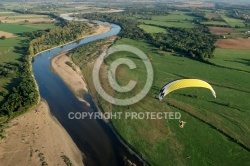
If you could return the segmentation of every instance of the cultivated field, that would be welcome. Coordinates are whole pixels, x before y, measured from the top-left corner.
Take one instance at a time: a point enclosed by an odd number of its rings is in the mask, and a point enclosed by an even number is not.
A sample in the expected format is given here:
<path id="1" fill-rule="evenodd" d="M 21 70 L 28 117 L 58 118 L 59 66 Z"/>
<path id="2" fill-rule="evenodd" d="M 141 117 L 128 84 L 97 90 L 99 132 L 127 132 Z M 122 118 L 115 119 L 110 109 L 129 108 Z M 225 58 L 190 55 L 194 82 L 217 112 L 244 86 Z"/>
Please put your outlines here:
<path id="1" fill-rule="evenodd" d="M 219 19 L 221 17 L 216 13 L 207 13 L 206 16 L 208 19 Z"/>
<path id="2" fill-rule="evenodd" d="M 154 26 L 147 25 L 141 24 L 143 25 L 138 26 L 148 33 L 166 33 L 166 30 L 165 29 Z"/>
<path id="3" fill-rule="evenodd" d="M 210 60 L 211 62 L 221 66 L 224 66 L 230 68 L 237 69 L 250 72 L 250 57 L 249 50 L 237 49 L 230 49 L 220 48 L 216 48 L 215 52 L 214 53 L 214 58 Z"/>
<path id="4" fill-rule="evenodd" d="M 232 27 L 237 27 L 235 26 L 241 27 L 245 27 L 244 22 L 243 20 L 238 19 L 229 17 L 224 14 L 221 14 L 221 17 Z"/>
<path id="5" fill-rule="evenodd" d="M 45 29 L 50 28 L 56 25 L 53 24 L 55 23 L 51 23 L 47 24 L 48 23 L 34 24 L 30 23 L 24 24 L 12 24 L 7 23 L 3 24 L 0 24 L 0 27 L 1 31 L 7 32 L 15 34 L 20 34 L 24 32 L 30 32 L 32 31 Z"/>
<path id="6" fill-rule="evenodd" d="M 214 26 L 218 25 L 221 26 L 228 26 L 228 24 L 226 22 L 222 21 L 208 21 L 206 22 L 202 22 L 202 24 L 210 26 Z"/>
<path id="7" fill-rule="evenodd" d="M 250 39 L 238 38 L 234 38 L 236 39 L 220 39 L 216 42 L 216 46 L 220 48 L 238 49 L 250 49 Z"/>
<path id="8" fill-rule="evenodd" d="M 233 28 L 219 27 L 210 27 L 212 26 L 208 27 L 211 33 L 216 34 L 224 34 L 233 33 L 237 33 Z"/>
<path id="9" fill-rule="evenodd" d="M 43 15 L 27 14 L 19 14 L 15 13 L 17 14 L 10 13 L 10 15 L 5 14 L 5 16 L 1 16 L 0 14 L 0 21 L 3 23 L 14 23 L 31 22 L 52 22 L 56 21 L 47 16 Z"/>
<path id="10" fill-rule="evenodd" d="M 183 2 L 183 4 L 177 5 L 173 5 L 177 7 L 192 8 L 190 7 L 194 8 L 192 7 L 199 7 L 197 8 L 202 7 L 214 7 L 214 4 L 212 3 L 200 2 L 194 1 L 191 1 L 187 2 Z"/>
<path id="11" fill-rule="evenodd" d="M 196 26 L 196 25 L 192 23 L 192 20 L 197 17 L 192 16 L 188 15 L 191 13 L 185 12 L 181 12 L 175 11 L 168 15 L 164 16 L 151 16 L 153 17 L 149 20 L 145 19 L 141 19 L 139 14 L 139 16 L 136 16 L 140 18 L 136 20 L 142 23 L 158 25 L 167 27 L 171 27 L 188 28 L 192 28 Z"/>

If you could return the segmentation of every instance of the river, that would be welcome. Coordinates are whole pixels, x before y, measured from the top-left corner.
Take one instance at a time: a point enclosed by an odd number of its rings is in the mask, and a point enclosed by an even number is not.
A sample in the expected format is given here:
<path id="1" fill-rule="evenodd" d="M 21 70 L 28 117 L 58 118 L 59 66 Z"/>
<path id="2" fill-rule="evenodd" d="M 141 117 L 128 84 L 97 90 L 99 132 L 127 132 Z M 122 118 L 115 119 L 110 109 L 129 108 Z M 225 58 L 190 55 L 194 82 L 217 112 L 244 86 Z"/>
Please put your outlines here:
<path id="1" fill-rule="evenodd" d="M 67 131 L 83 154 L 84 158 L 84 164 L 88 166 L 116 166 L 125 165 L 124 158 L 125 157 L 140 166 L 139 160 L 135 156 L 130 154 L 126 148 L 120 142 L 106 123 L 100 120 L 86 119 L 77 120 L 77 119 L 72 120 L 68 118 L 68 112 L 90 112 L 97 111 L 90 95 L 85 94 L 83 98 L 90 103 L 92 103 L 90 107 L 79 101 L 60 78 L 51 70 L 51 59 L 57 54 L 66 50 L 75 48 L 81 45 L 118 34 L 120 30 L 120 26 L 114 24 L 110 24 L 112 28 L 109 32 L 103 34 L 85 38 L 77 42 L 71 43 L 61 47 L 55 48 L 49 51 L 44 52 L 36 56 L 32 65 L 34 76 L 37 82 L 39 89 L 42 98 L 46 100 L 50 108 L 50 111 Z"/>

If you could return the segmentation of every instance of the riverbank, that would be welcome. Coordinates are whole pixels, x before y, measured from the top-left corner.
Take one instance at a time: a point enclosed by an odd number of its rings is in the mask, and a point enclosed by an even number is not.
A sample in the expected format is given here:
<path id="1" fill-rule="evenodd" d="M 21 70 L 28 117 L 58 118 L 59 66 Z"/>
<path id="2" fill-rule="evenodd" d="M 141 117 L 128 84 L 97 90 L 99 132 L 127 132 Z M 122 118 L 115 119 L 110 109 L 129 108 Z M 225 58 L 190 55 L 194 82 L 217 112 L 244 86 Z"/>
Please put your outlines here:
<path id="1" fill-rule="evenodd" d="M 1 165 L 41 165 L 42 163 L 46 163 L 49 165 L 65 165 L 65 162 L 70 162 L 74 165 L 83 165 L 82 154 L 66 131 L 54 117 L 50 113 L 48 105 L 45 101 L 41 101 L 38 105 L 31 110 L 16 118 L 15 118 L 8 123 L 9 128 L 6 129 L 6 139 L 2 139 L 0 142 L 0 161 Z"/>
<path id="2" fill-rule="evenodd" d="M 61 53 L 53 58 L 51 62 L 51 66 L 53 70 L 67 85 L 71 90 L 77 97 L 79 100 L 85 102 L 89 107 L 89 103 L 86 102 L 82 97 L 84 92 L 88 92 L 88 89 L 83 75 L 80 68 L 73 62 L 71 58 L 66 55 L 68 52 L 69 51 L 65 51 Z M 99 35 L 106 32 L 110 31 L 111 27 L 109 26 L 104 26 L 100 25 L 93 31 L 95 31 L 93 34 L 84 36 L 83 38 L 90 37 L 95 35 Z"/>
<path id="3" fill-rule="evenodd" d="M 88 24 L 94 28 L 94 33 L 84 35 L 78 39 L 76 40 L 71 41 L 57 46 L 44 50 L 34 55 L 35 56 L 36 56 L 44 52 L 49 51 L 53 49 L 67 45 L 71 43 L 73 43 L 80 40 L 84 38 L 90 37 L 104 33 L 108 32 L 109 30 L 110 32 L 111 27 L 107 25 L 102 25 L 94 26 L 94 24 Z"/>
<path id="4" fill-rule="evenodd" d="M 89 107 L 89 105 L 90 104 L 83 100 L 82 96 L 84 92 L 88 92 L 88 90 L 86 84 L 84 80 L 84 76 L 83 76 L 79 67 L 75 64 L 73 62 L 70 57 L 69 57 L 66 55 L 68 51 L 65 51 L 53 58 L 51 62 L 51 66 L 53 70 L 67 85 L 76 96 L 77 96 L 78 100 L 85 102 Z"/>

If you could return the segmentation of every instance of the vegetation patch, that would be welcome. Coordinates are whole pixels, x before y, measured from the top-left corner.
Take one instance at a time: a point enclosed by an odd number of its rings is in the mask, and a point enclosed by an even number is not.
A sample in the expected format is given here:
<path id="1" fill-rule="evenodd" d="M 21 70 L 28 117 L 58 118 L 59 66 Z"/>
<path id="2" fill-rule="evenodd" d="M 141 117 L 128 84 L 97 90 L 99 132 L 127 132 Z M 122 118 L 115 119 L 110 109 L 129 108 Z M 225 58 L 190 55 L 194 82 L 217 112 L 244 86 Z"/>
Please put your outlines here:
<path id="1" fill-rule="evenodd" d="M 143 24 L 138 27 L 142 28 L 145 32 L 150 33 L 166 33 L 166 29 L 160 28 L 155 26 L 147 25 L 145 25 Z"/>
<path id="2" fill-rule="evenodd" d="M 216 64 L 227 67 L 238 69 L 246 71 L 250 71 L 250 63 L 249 50 L 237 49 L 228 49 L 216 48 L 215 52 L 214 53 L 214 58 L 209 61 Z"/>
<path id="3" fill-rule="evenodd" d="M 73 166 L 72 162 L 70 160 L 66 155 L 62 155 L 61 157 L 66 165 L 67 166 Z"/>

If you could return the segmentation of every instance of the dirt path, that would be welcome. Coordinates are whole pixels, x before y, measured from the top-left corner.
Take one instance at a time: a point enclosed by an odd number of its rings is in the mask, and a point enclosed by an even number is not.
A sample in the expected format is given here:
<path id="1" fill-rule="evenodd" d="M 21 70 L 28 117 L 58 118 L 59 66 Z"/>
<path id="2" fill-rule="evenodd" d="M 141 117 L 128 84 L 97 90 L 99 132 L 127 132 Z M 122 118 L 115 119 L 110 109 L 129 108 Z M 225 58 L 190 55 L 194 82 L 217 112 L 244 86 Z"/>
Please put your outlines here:
<path id="1" fill-rule="evenodd" d="M 28 165 L 41 165 L 46 162 L 49 165 L 66 165 L 62 157 L 68 158 L 70 162 L 74 165 L 82 165 L 82 156 L 80 151 L 65 130 L 59 123 L 50 113 L 49 108 L 46 102 L 42 101 L 32 110 L 14 119 L 9 123 L 9 127 L 6 131 L 7 138 L 0 141 L 0 161 L 1 165 L 5 166 Z"/>

